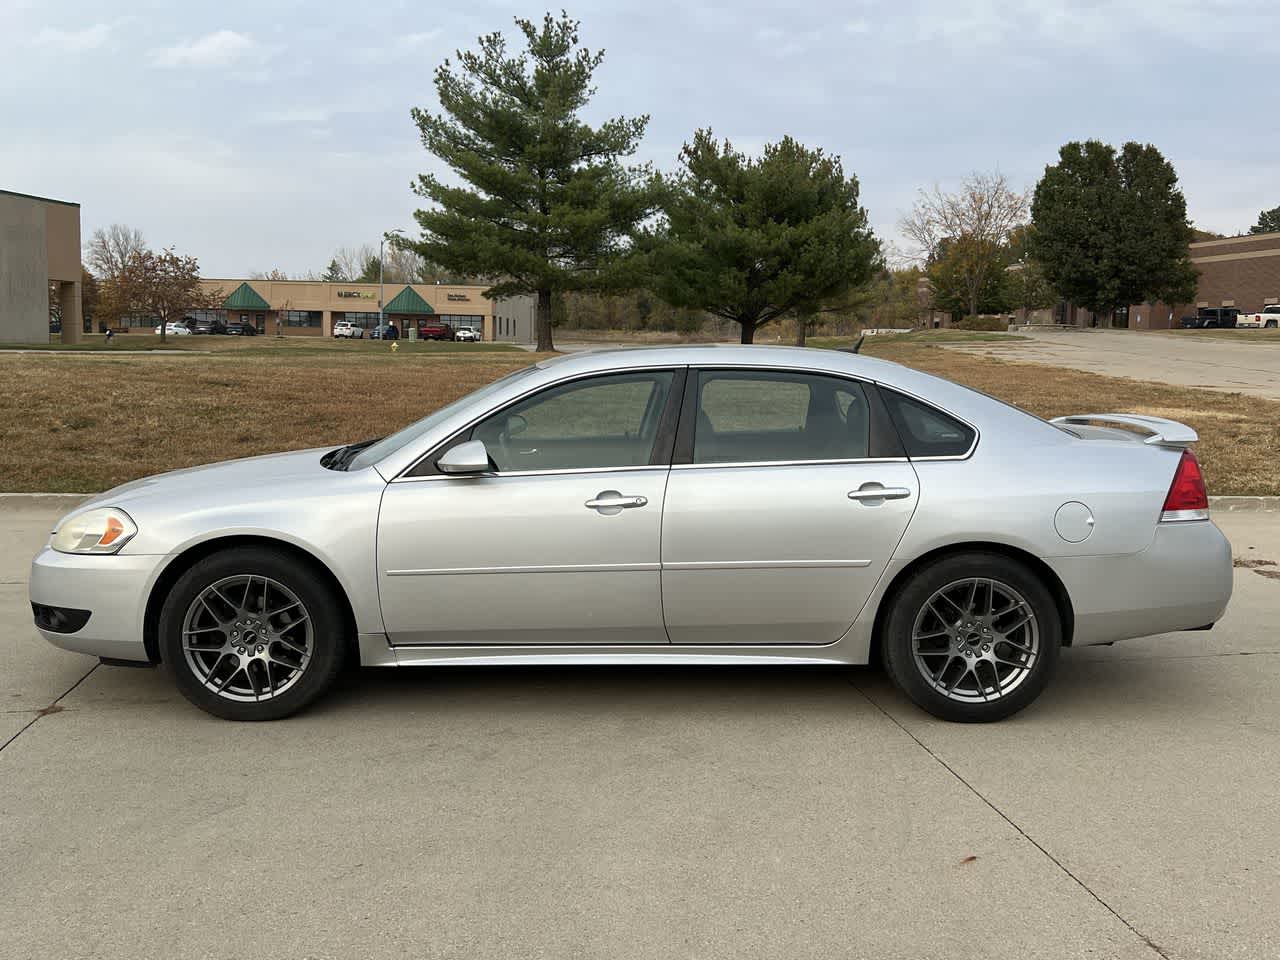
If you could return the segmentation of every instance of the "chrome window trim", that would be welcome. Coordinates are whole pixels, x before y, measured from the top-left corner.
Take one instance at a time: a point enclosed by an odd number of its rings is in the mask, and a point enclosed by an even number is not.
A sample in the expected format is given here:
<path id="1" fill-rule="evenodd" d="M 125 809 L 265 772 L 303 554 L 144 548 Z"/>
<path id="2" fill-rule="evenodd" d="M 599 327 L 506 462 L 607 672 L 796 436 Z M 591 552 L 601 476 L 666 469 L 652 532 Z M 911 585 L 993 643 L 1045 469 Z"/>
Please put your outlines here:
<path id="1" fill-rule="evenodd" d="M 702 470 L 722 468 L 746 468 L 839 465 L 871 463 L 908 463 L 910 459 L 903 457 L 891 458 L 853 458 L 812 460 L 756 461 L 677 464 L 670 465 L 672 470 Z"/>
<path id="2" fill-rule="evenodd" d="M 499 472 L 490 471 L 467 474 L 450 475 L 446 474 L 416 477 L 399 476 L 390 483 L 406 483 L 447 480 L 462 481 L 484 479 L 501 479 L 506 478 L 569 475 L 584 475 L 608 473 L 650 471 L 668 471 L 672 468 L 667 464 L 649 464 L 612 467 L 594 467 L 559 470 L 542 470 Z"/>
<path id="3" fill-rule="evenodd" d="M 661 564 L 657 562 L 645 563 L 587 564 L 539 565 L 516 565 L 456 568 L 386 569 L 385 574 L 391 577 L 410 576 L 521 574 L 621 572 L 660 572 Z"/>

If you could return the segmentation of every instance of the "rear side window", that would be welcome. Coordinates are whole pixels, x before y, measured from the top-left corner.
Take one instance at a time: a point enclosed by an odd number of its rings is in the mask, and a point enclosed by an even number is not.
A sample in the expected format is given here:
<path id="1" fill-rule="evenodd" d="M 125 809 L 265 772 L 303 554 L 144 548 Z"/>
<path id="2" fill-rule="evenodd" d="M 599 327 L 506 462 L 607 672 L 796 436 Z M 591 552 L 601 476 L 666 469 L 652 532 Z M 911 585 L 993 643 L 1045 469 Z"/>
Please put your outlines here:
<path id="1" fill-rule="evenodd" d="M 936 408 L 894 391 L 882 388 L 881 395 L 899 433 L 907 454 L 910 458 L 945 457 L 966 456 L 976 438 L 976 432 L 970 427 Z"/>

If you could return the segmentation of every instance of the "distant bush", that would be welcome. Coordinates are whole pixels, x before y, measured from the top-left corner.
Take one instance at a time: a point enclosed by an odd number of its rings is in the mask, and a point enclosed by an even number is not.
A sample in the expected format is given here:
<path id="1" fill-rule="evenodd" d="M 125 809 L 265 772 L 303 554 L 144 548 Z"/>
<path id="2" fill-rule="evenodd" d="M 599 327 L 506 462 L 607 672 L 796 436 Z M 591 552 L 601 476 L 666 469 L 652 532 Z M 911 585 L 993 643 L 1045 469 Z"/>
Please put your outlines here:
<path id="1" fill-rule="evenodd" d="M 981 316 L 977 317 L 966 317 L 954 325 L 956 329 L 975 331 L 996 331 L 1007 332 L 1009 328 L 1009 323 L 1007 319 L 1002 317 L 994 317 Z"/>

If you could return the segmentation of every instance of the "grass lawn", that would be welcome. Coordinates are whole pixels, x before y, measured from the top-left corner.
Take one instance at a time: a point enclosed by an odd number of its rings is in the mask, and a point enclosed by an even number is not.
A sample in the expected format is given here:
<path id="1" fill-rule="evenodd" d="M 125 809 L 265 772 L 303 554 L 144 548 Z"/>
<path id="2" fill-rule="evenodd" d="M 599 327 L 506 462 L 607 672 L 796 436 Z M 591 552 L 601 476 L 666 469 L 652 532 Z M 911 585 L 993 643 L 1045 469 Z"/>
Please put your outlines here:
<path id="1" fill-rule="evenodd" d="M 540 358 L 520 350 L 476 349 L 481 345 L 405 343 L 392 355 L 389 344 L 295 339 L 281 343 L 272 338 L 186 337 L 181 342 L 218 342 L 218 349 L 192 355 L 112 356 L 108 350 L 74 355 L 0 354 L 0 390 L 5 418 L 0 423 L 0 491 L 96 491 L 138 477 L 180 467 L 282 450 L 331 445 L 387 433 L 497 377 Z M 1280 418 L 1269 401 L 1237 395 L 1120 379 L 940 348 L 940 340 L 1004 340 L 1006 334 L 949 331 L 867 337 L 864 352 L 956 380 L 1046 417 L 1083 412 L 1125 411 L 1166 416 L 1192 424 L 1203 438 L 1198 449 L 1212 494 L 1280 494 L 1280 471 L 1275 469 L 1275 451 L 1280 448 Z"/>

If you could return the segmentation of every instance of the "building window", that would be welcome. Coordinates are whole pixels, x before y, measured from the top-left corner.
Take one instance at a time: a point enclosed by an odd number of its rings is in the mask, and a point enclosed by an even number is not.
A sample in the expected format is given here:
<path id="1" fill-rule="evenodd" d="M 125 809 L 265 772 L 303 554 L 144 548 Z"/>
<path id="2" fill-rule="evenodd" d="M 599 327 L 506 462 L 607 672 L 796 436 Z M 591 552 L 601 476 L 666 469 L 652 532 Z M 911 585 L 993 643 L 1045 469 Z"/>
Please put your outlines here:
<path id="1" fill-rule="evenodd" d="M 208 321 L 212 322 L 225 323 L 226 317 L 226 311 L 219 309 L 200 309 L 188 311 L 185 315 L 195 321 Z"/>
<path id="2" fill-rule="evenodd" d="M 380 314 L 376 312 L 345 312 L 339 317 L 334 318 L 345 320 L 350 322 L 356 326 L 366 329 L 372 329 L 378 326 L 380 319 Z"/>
<path id="3" fill-rule="evenodd" d="M 444 314 L 437 317 L 439 321 L 446 323 L 456 330 L 461 329 L 468 329 L 483 332 L 483 315 L 462 315 Z"/>
<path id="4" fill-rule="evenodd" d="M 321 311 L 307 311 L 287 310 L 280 313 L 281 320 L 285 326 L 294 327 L 321 327 Z"/>

